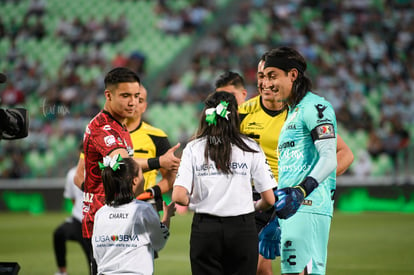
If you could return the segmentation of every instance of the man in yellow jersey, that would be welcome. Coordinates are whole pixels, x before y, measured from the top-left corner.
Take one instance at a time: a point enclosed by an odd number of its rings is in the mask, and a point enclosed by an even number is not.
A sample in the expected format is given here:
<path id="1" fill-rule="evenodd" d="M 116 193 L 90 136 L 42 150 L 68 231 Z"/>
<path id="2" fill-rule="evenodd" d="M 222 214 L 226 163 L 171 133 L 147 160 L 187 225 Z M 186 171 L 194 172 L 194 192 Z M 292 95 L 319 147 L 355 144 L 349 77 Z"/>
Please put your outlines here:
<path id="1" fill-rule="evenodd" d="M 241 122 L 240 126 L 241 132 L 254 139 L 259 143 L 265 154 L 269 165 L 276 179 L 278 179 L 278 163 L 277 150 L 279 134 L 287 116 L 287 111 L 283 103 L 277 100 L 273 92 L 263 92 L 264 66 L 265 55 L 264 54 L 258 64 L 257 75 L 257 83 L 258 95 L 244 102 L 247 94 L 242 77 L 236 73 L 225 73 L 219 77 L 216 83 L 216 91 L 226 91 L 235 95 L 238 100 L 239 106 L 239 114 Z M 337 135 L 337 156 L 338 162 L 337 171 L 337 175 L 343 174 L 353 161 L 353 153 L 343 140 Z M 259 257 L 257 275 L 269 274 L 273 274 L 271 259 L 265 259 L 261 254 Z M 256 212 L 256 224 L 258 232 L 267 224 L 273 212 L 273 208 L 265 212 Z M 254 191 L 254 199 L 258 198 Z"/>
<path id="2" fill-rule="evenodd" d="M 143 114 L 146 110 L 147 104 L 147 91 L 145 87 L 141 85 L 140 93 L 138 101 L 138 105 L 133 116 L 133 117 L 126 119 L 126 125 L 131 137 L 133 145 L 134 153 L 133 158 L 146 159 L 158 158 L 169 150 L 171 146 L 167 136 L 163 130 L 154 127 L 142 120 L 143 118 Z M 168 192 L 172 187 L 175 178 L 176 172 L 172 170 L 168 170 L 160 167 L 159 169 L 154 169 L 143 173 L 145 181 L 144 190 L 147 190 L 137 198 L 154 203 L 154 199 L 157 206 L 157 210 L 162 210 L 162 199 L 161 194 Z M 158 173 L 160 171 L 162 178 L 157 184 L 156 180 Z"/>

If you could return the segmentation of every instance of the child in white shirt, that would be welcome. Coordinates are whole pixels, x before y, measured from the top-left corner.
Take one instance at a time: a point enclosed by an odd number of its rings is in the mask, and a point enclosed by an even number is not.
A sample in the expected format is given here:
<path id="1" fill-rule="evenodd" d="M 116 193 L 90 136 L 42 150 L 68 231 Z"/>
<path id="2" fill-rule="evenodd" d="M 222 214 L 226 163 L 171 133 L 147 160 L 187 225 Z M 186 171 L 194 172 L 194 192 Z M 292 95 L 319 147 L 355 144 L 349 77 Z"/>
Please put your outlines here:
<path id="1" fill-rule="evenodd" d="M 142 171 L 138 164 L 131 158 L 122 159 L 118 154 L 114 158 L 108 157 L 104 158 L 104 164 L 100 163 L 105 194 L 105 205 L 96 212 L 92 240 L 93 252 L 98 268 L 98 274 L 153 274 L 154 266 L 154 251 L 159 251 L 164 247 L 169 236 L 169 228 L 170 218 L 175 212 L 174 202 L 167 206 L 164 201 L 163 208 L 164 214 L 161 223 L 157 213 L 151 204 L 134 199 L 143 191 L 143 180 Z"/>

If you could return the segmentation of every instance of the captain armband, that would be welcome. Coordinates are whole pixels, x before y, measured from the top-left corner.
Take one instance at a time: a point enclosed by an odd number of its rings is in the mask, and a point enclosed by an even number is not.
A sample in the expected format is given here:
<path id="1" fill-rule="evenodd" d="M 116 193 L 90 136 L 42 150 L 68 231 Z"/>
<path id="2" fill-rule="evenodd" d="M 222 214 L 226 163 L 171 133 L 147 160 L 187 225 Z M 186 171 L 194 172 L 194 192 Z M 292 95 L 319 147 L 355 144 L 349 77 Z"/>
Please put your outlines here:
<path id="1" fill-rule="evenodd" d="M 311 135 L 314 142 L 317 140 L 321 140 L 326 139 L 335 138 L 335 130 L 333 124 L 329 123 L 325 124 L 322 124 L 317 126 L 311 131 Z"/>

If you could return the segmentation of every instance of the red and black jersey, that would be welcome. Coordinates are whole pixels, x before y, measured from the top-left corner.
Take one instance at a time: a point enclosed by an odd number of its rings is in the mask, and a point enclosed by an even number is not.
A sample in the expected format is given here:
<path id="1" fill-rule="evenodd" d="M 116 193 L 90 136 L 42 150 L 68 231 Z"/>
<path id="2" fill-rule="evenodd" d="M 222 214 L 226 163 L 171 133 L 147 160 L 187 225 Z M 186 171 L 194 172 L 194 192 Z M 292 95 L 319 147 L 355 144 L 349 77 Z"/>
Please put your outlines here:
<path id="1" fill-rule="evenodd" d="M 82 229 L 84 238 L 91 238 L 93 229 L 94 216 L 97 210 L 105 204 L 105 195 L 101 175 L 101 171 L 98 162 L 103 162 L 103 157 L 109 155 L 114 149 L 125 148 L 131 157 L 133 154 L 133 148 L 131 139 L 128 130 L 108 112 L 103 110 L 89 122 L 85 130 L 83 146 L 84 150 L 85 168 L 84 199 L 83 210 Z"/>

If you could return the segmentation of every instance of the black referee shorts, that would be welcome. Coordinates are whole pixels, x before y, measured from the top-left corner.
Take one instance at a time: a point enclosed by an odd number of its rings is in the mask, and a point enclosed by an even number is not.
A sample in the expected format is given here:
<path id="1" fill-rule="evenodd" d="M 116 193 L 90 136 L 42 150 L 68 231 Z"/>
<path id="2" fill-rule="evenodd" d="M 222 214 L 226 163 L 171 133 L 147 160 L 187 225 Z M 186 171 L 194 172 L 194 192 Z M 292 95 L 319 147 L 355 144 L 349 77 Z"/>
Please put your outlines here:
<path id="1" fill-rule="evenodd" d="M 204 214 L 199 214 L 195 213 L 193 217 L 192 228 L 190 240 L 190 254 L 192 274 L 195 275 L 212 274 L 216 275 L 239 274 L 256 274 L 258 255 L 258 236 L 256 228 L 255 217 L 255 213 L 231 217 L 221 217 Z"/>

